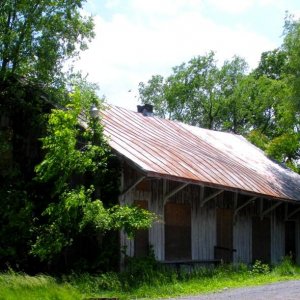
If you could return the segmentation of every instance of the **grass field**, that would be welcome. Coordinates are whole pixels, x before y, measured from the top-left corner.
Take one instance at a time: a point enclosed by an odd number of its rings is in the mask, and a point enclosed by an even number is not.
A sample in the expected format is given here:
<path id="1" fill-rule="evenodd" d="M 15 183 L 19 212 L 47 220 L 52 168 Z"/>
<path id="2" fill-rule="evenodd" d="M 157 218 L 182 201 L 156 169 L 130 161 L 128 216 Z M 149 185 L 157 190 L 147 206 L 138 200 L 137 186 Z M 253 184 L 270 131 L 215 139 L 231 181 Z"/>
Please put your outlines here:
<path id="1" fill-rule="evenodd" d="M 40 275 L 32 277 L 25 274 L 18 274 L 13 272 L 9 272 L 0 275 L 0 300 L 35 300 L 39 299 L 52 300 L 56 299 L 75 300 L 83 298 L 81 293 L 75 288 L 68 284 L 62 283 L 58 284 L 54 278 L 49 276 L 44 275 Z"/>
<path id="2" fill-rule="evenodd" d="M 199 269 L 193 272 L 182 272 L 179 274 L 173 271 L 154 270 L 137 278 L 135 274 L 126 273 L 122 274 L 110 273 L 94 276 L 86 274 L 74 274 L 57 279 L 45 275 L 29 276 L 25 274 L 16 273 L 11 271 L 0 275 L 0 300 L 7 300 L 20 299 L 24 300 L 51 299 L 56 300 L 87 299 L 93 297 L 108 297 L 123 299 L 150 298 L 154 299 L 159 298 L 192 295 L 217 291 L 227 288 L 233 288 L 245 286 L 252 286 L 286 280 L 296 279 L 300 279 L 300 268 L 293 265 L 288 261 L 284 261 L 282 264 L 276 267 L 271 270 L 267 265 L 258 264 L 250 269 L 244 265 L 236 266 L 224 266 L 214 269 Z"/>

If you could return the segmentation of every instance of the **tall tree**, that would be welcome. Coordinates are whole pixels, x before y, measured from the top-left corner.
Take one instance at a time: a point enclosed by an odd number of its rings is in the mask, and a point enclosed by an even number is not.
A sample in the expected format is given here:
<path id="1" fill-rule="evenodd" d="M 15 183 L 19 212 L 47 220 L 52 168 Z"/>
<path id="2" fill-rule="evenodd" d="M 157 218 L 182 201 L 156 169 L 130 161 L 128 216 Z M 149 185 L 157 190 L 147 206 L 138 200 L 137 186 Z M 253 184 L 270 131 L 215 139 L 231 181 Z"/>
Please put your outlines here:
<path id="1" fill-rule="evenodd" d="M 95 247 L 99 250 L 95 258 L 101 256 L 102 239 L 106 231 L 124 229 L 127 234 L 132 236 L 137 229 L 150 227 L 154 217 L 150 212 L 136 207 L 120 206 L 117 203 L 119 169 L 113 170 L 108 166 L 109 162 L 113 158 L 106 140 L 103 135 L 103 128 L 100 122 L 100 116 L 96 118 L 91 116 L 89 112 L 91 104 L 102 106 L 94 91 L 85 85 L 83 88 L 75 87 L 74 91 L 70 96 L 70 103 L 66 110 L 54 109 L 49 117 L 48 126 L 48 134 L 42 140 L 45 156 L 42 162 L 36 166 L 37 179 L 48 184 L 54 184 L 49 202 L 39 218 L 36 218 L 37 226 L 37 235 L 31 252 L 43 260 L 51 261 L 55 258 L 63 256 L 68 258 L 68 254 L 76 249 L 76 243 L 82 239 L 83 233 L 91 239 L 100 241 Z M 104 180 L 110 181 L 115 193 L 114 198 L 103 201 L 99 199 L 106 199 Z M 95 262 L 93 267 L 100 267 Z M 111 260 L 108 256 L 105 260 Z"/>
<path id="2" fill-rule="evenodd" d="M 5 79 L 9 73 L 21 75 L 30 76 L 44 82 L 53 82 L 61 77 L 63 64 L 68 59 L 74 58 L 77 55 L 79 50 L 85 49 L 87 45 L 86 42 L 94 36 L 92 17 L 84 17 L 81 11 L 82 5 L 86 0 L 40 0 L 36 1 L 20 0 L 1 0 L 0 5 L 0 76 Z"/>
<path id="3" fill-rule="evenodd" d="M 45 116 L 50 110 L 51 106 L 50 102 L 55 103 L 64 102 L 68 97 L 65 88 L 65 76 L 62 70 L 65 61 L 76 57 L 78 51 L 85 49 L 88 41 L 94 35 L 92 18 L 83 16 L 81 8 L 85 0 L 39 0 L 35 1 L 21 0 L 1 0 L 0 5 L 0 139 L 1 144 L 0 155 L 0 213 L 2 217 L 0 223 L 0 267 L 7 263 L 13 267 L 30 268 L 35 269 L 35 262 L 28 256 L 30 242 L 34 236 L 32 230 L 33 218 L 39 215 L 49 200 L 50 185 L 38 184 L 35 179 L 34 167 L 42 157 L 39 138 L 44 134 L 46 125 Z"/>
<path id="4" fill-rule="evenodd" d="M 235 88 L 238 83 L 243 77 L 247 67 L 246 61 L 238 57 L 234 57 L 231 61 L 226 61 L 222 67 L 218 67 L 214 53 L 211 52 L 206 55 L 193 58 L 187 63 L 182 64 L 173 68 L 172 74 L 165 79 L 159 75 L 154 76 L 146 83 L 139 83 L 140 100 L 144 103 L 150 103 L 154 105 L 155 111 L 160 116 L 178 120 L 197 126 L 213 129 L 220 129 L 225 127 L 228 129 L 232 127 L 228 122 L 224 125 L 225 114 L 228 113 L 224 107 L 227 98 L 232 95 Z M 231 103 L 233 106 L 233 98 Z"/>

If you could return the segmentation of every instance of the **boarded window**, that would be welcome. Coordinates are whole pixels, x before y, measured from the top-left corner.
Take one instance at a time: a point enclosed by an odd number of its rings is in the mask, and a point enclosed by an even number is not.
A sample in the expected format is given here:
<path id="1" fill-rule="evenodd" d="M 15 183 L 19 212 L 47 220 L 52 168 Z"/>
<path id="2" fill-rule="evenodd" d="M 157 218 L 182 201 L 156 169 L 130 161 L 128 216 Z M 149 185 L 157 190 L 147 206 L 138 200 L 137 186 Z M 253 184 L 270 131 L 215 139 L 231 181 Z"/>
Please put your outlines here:
<path id="1" fill-rule="evenodd" d="M 265 263 L 270 263 L 271 259 L 270 260 L 271 254 L 270 247 L 271 243 L 270 226 L 270 219 L 265 217 L 262 221 L 260 217 L 254 217 L 252 220 L 252 259 L 254 263 L 257 259 Z"/>
<path id="2" fill-rule="evenodd" d="M 295 227 L 295 222 L 293 221 L 289 221 L 285 222 L 285 255 L 288 256 L 292 257 L 293 261 L 294 260 L 296 259 L 295 254 L 296 256 L 296 247 L 295 234 L 296 236 Z"/>
<path id="3" fill-rule="evenodd" d="M 136 232 L 136 233 L 134 241 L 134 256 L 137 257 L 144 257 L 148 255 L 149 249 L 149 234 L 148 229 L 141 229 Z M 148 203 L 147 201 L 137 200 L 138 201 L 134 201 L 134 204 L 139 207 L 144 209 L 148 209 Z"/>
<path id="4" fill-rule="evenodd" d="M 215 248 L 215 258 L 217 259 L 221 259 L 225 262 L 228 263 L 232 262 L 233 256 L 233 210 L 229 209 L 217 209 L 217 219 L 216 217 L 217 225 L 217 244 Z"/>
<path id="5" fill-rule="evenodd" d="M 165 208 L 165 259 L 170 261 L 177 260 L 186 260 L 191 259 L 191 208 L 189 204 L 166 203 Z"/>

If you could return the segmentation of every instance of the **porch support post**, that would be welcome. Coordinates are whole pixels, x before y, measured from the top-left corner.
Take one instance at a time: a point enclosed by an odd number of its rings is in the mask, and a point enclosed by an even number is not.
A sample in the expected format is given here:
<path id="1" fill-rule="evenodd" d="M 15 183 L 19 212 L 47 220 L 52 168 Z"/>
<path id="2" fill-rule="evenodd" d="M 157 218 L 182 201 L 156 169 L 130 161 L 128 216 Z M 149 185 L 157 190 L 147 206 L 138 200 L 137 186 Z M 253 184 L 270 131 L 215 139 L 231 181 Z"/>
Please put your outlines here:
<path id="1" fill-rule="evenodd" d="M 262 218 L 263 217 L 277 207 L 282 204 L 282 202 L 278 202 L 276 203 L 269 208 L 262 212 L 261 216 L 262 214 Z"/>
<path id="2" fill-rule="evenodd" d="M 177 193 L 188 185 L 190 183 L 182 183 L 182 184 L 173 190 L 166 194 L 165 193 L 164 200 L 164 204 L 166 203 L 168 199 Z"/>
<path id="3" fill-rule="evenodd" d="M 205 203 L 214 198 L 220 194 L 223 193 L 223 190 L 219 190 L 217 191 L 204 199 L 203 200 L 200 205 L 200 207 L 203 207 Z"/>
<path id="4" fill-rule="evenodd" d="M 296 214 L 296 213 L 300 211 L 300 207 L 298 207 L 298 208 L 294 210 L 294 211 L 289 214 L 288 213 L 287 219 L 288 219 L 292 216 Z"/>
<path id="5" fill-rule="evenodd" d="M 257 197 L 253 197 L 251 198 L 247 201 L 241 205 L 237 208 L 236 208 L 234 212 L 234 216 L 236 216 L 239 211 L 243 208 L 247 206 L 249 204 L 257 199 Z"/>

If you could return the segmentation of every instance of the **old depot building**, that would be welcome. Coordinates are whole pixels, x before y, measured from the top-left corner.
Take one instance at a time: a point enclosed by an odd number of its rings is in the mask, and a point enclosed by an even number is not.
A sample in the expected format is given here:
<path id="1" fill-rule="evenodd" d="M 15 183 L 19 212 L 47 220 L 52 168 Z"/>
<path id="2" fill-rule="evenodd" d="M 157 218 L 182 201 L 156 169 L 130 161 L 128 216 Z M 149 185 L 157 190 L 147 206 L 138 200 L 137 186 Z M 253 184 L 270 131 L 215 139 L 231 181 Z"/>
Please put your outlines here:
<path id="1" fill-rule="evenodd" d="M 153 249 L 156 259 L 165 262 L 212 262 L 217 261 L 250 263 L 258 259 L 265 262 L 276 263 L 287 255 L 291 255 L 300 263 L 300 176 L 266 157 L 264 153 L 241 136 L 233 134 L 204 129 L 156 117 L 151 112 L 151 105 L 139 106 L 139 113 L 113 106 L 106 109 L 103 113 L 104 131 L 110 145 L 120 159 L 122 166 L 122 181 L 120 204 L 135 204 L 153 212 L 160 218 L 150 229 L 138 232 L 136 239 L 130 240 L 122 232 L 120 237 L 121 247 L 125 247 L 127 254 L 131 256 L 142 256 L 146 254 L 150 245 Z"/>

